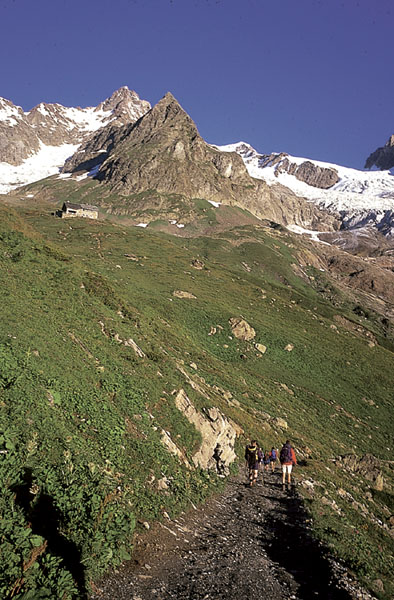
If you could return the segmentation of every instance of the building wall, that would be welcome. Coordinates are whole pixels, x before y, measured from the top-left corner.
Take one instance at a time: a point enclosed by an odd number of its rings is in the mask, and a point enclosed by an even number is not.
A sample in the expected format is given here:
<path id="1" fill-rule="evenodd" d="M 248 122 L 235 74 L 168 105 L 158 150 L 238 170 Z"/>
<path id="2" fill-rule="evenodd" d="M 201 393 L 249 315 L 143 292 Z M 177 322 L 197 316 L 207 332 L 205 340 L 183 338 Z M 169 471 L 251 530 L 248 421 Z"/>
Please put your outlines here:
<path id="1" fill-rule="evenodd" d="M 66 211 L 67 212 L 62 212 L 62 217 L 64 218 L 83 217 L 87 218 L 96 219 L 98 218 L 98 212 L 96 211 L 82 209 L 78 209 L 72 212 Z"/>

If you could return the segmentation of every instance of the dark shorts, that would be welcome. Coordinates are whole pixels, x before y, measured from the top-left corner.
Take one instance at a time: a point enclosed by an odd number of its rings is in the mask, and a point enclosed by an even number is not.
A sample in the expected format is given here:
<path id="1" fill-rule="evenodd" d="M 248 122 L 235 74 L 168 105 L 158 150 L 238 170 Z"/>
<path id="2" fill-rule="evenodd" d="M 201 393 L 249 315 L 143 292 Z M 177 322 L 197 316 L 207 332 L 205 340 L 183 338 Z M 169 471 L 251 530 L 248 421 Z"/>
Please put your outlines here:
<path id="1" fill-rule="evenodd" d="M 259 463 L 254 463 L 256 464 L 249 464 L 248 466 L 249 470 L 258 470 L 259 466 Z"/>

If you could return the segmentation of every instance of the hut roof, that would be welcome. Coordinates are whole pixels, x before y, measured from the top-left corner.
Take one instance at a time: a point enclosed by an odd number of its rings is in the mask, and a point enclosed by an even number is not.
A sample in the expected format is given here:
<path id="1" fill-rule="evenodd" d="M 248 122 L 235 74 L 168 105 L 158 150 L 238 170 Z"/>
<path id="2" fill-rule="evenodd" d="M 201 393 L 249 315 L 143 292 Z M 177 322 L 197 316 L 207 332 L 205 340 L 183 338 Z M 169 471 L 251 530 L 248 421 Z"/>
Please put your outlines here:
<path id="1" fill-rule="evenodd" d="M 63 210 L 65 207 L 66 211 L 69 208 L 75 210 L 81 209 L 95 211 L 99 211 L 99 209 L 97 206 L 86 204 L 78 204 L 69 202 L 65 202 L 63 205 Z"/>

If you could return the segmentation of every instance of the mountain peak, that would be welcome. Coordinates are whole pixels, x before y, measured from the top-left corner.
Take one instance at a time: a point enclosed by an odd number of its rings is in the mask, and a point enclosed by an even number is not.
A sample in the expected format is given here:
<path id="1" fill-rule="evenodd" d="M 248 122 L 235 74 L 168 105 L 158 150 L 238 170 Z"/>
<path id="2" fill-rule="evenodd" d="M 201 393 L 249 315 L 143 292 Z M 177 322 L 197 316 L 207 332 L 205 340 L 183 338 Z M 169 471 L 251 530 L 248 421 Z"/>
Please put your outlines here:
<path id="1" fill-rule="evenodd" d="M 367 158 L 365 165 L 365 169 L 371 169 L 374 165 L 381 170 L 388 170 L 394 167 L 394 134 L 390 136 L 390 137 L 384 146 L 377 149 Z"/>
<path id="2" fill-rule="evenodd" d="M 127 86 L 123 86 L 112 93 L 112 95 L 97 106 L 96 111 L 111 111 L 118 117 L 123 114 L 124 122 L 130 121 L 134 121 L 148 111 L 151 107 L 149 102 L 140 99 L 138 95 L 134 90 L 130 90 Z"/>

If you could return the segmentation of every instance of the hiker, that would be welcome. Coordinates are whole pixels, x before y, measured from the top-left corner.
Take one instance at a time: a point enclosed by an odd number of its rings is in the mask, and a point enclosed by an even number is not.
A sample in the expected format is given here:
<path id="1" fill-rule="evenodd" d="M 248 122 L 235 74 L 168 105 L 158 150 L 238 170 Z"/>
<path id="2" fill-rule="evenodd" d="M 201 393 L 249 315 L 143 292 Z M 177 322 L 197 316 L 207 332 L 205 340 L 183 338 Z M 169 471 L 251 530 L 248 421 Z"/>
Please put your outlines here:
<path id="1" fill-rule="evenodd" d="M 270 458 L 271 472 L 274 473 L 275 471 L 275 466 L 277 461 L 277 457 L 278 455 L 277 451 L 273 446 L 269 454 Z"/>
<path id="2" fill-rule="evenodd" d="M 270 459 L 270 454 L 268 450 L 265 453 L 264 451 L 263 460 L 264 468 L 265 472 L 267 472 L 269 471 Z"/>
<path id="3" fill-rule="evenodd" d="M 291 474 L 293 465 L 297 464 L 296 458 L 294 450 L 291 445 L 288 439 L 283 446 L 280 453 L 280 462 L 282 466 L 282 485 L 284 488 L 286 481 L 286 472 L 287 474 L 287 483 L 290 488 L 291 482 Z"/>
<path id="4" fill-rule="evenodd" d="M 249 480 L 249 488 L 256 484 L 258 473 L 259 465 L 262 459 L 262 453 L 258 445 L 256 440 L 251 440 L 250 444 L 247 445 L 245 449 L 245 459 L 248 470 Z"/>
<path id="5" fill-rule="evenodd" d="M 225 468 L 226 470 L 225 464 L 222 458 L 223 451 L 220 443 L 217 443 L 217 444 L 214 450 L 213 457 L 216 463 L 216 470 L 219 476 L 221 477 L 225 475 Z"/>

